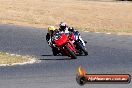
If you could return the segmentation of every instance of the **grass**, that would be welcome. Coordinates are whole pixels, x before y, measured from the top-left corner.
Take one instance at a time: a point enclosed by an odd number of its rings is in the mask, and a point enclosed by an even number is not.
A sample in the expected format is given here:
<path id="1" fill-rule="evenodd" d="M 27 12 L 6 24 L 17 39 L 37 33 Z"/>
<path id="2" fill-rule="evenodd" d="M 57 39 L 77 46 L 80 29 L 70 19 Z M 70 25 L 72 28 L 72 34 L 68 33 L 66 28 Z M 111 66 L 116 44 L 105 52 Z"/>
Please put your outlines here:
<path id="1" fill-rule="evenodd" d="M 26 56 L 19 56 L 11 54 L 7 54 L 2 52 L 0 52 L 0 65 L 5 64 L 11 65 L 12 64 L 17 63 L 21 63 L 25 62 L 30 61 L 30 58 L 32 57 Z"/>
<path id="2" fill-rule="evenodd" d="M 37 27 L 41 28 L 45 28 L 49 26 L 50 25 L 57 25 L 60 21 L 64 21 L 70 25 L 84 30 L 84 31 L 103 32 L 122 33 L 132 33 L 132 3 L 130 2 L 118 2 L 111 0 L 103 0 L 103 2 L 96 1 L 78 0 L 0 0 L 0 23 L 4 24 L 8 24 L 23 25 Z M 110 2 L 107 1 L 112 1 Z"/>

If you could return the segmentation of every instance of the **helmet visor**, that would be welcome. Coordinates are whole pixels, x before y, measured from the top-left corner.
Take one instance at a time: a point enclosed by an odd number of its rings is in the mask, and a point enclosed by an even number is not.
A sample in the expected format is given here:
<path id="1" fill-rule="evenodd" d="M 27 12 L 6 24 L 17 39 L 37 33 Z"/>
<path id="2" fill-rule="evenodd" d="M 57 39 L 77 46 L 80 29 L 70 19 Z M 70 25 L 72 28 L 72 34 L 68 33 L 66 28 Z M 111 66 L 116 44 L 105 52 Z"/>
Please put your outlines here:
<path id="1" fill-rule="evenodd" d="M 64 31 L 66 27 L 67 26 L 60 26 L 60 28 Z"/>

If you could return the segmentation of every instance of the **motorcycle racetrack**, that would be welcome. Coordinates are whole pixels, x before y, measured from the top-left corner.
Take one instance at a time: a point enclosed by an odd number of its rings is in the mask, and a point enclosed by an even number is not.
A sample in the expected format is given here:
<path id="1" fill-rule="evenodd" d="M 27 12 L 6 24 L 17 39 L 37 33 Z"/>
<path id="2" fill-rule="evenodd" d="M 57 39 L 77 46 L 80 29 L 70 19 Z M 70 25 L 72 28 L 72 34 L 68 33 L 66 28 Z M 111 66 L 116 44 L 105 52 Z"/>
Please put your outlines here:
<path id="1" fill-rule="evenodd" d="M 48 45 L 45 38 L 47 32 L 48 31 L 40 28 L 35 28 L 23 26 L 7 25 L 1 24 L 0 27 L 0 51 L 5 52 L 24 55 L 32 55 L 42 62 L 39 63 L 29 64 L 24 65 L 8 66 L 7 67 L 3 66 L 0 67 L 0 88 L 107 88 L 130 88 L 132 87 L 132 83 L 126 84 L 87 84 L 83 86 L 78 85 L 76 81 L 76 75 L 78 67 L 81 66 L 86 69 L 86 72 L 90 74 L 101 74 L 99 73 L 108 74 L 106 73 L 113 74 L 128 74 L 132 75 L 132 36 L 123 36 L 115 35 L 111 34 L 111 35 L 101 33 L 81 32 L 82 38 L 89 43 L 86 44 L 87 51 L 88 49 L 89 55 L 87 56 L 78 56 L 78 59 L 74 59 L 72 60 L 70 59 L 66 56 L 53 56 L 52 53 L 51 49 Z"/>

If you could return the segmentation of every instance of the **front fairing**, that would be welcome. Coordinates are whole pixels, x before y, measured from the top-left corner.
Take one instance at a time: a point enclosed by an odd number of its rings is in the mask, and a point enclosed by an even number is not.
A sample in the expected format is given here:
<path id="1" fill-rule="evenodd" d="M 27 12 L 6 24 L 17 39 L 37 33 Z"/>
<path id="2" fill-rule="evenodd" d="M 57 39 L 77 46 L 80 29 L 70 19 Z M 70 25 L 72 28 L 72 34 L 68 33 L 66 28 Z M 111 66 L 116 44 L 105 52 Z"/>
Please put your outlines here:
<path id="1" fill-rule="evenodd" d="M 56 39 L 54 39 L 55 44 L 59 47 L 60 46 L 65 45 L 63 44 L 67 43 L 68 39 L 68 37 L 63 33 L 60 38 Z"/>

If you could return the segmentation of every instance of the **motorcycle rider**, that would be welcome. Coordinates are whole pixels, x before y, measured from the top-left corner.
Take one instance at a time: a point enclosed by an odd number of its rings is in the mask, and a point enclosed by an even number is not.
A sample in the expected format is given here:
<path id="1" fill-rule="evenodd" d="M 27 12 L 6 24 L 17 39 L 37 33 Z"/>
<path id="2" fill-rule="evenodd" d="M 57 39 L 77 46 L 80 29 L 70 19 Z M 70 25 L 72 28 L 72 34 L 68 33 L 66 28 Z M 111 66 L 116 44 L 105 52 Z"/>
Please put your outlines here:
<path id="1" fill-rule="evenodd" d="M 68 28 L 69 30 L 69 28 L 65 22 L 60 22 L 59 25 L 60 28 L 59 29 L 60 32 L 63 32 L 68 35 L 69 33 Z"/>
<path id="2" fill-rule="evenodd" d="M 57 29 L 53 26 L 49 26 L 48 28 L 48 32 L 46 36 L 46 39 L 48 44 L 52 49 L 53 55 L 55 55 L 55 57 L 58 53 L 58 50 L 55 45 L 52 39 L 54 33 Z"/>
<path id="3" fill-rule="evenodd" d="M 72 33 L 77 32 L 80 33 L 76 30 L 74 29 L 76 28 L 70 27 L 69 28 L 65 22 L 60 22 L 59 26 L 60 28 L 59 29 L 60 31 L 66 33 L 69 37 L 71 34 Z M 83 45 L 84 47 L 85 45 L 85 43 L 79 34 L 79 39 L 80 39 Z"/>
<path id="4" fill-rule="evenodd" d="M 52 45 L 52 41 L 53 33 L 55 29 L 55 27 L 53 26 L 49 26 L 48 28 L 48 32 L 46 36 L 46 39 L 50 47 Z"/>

